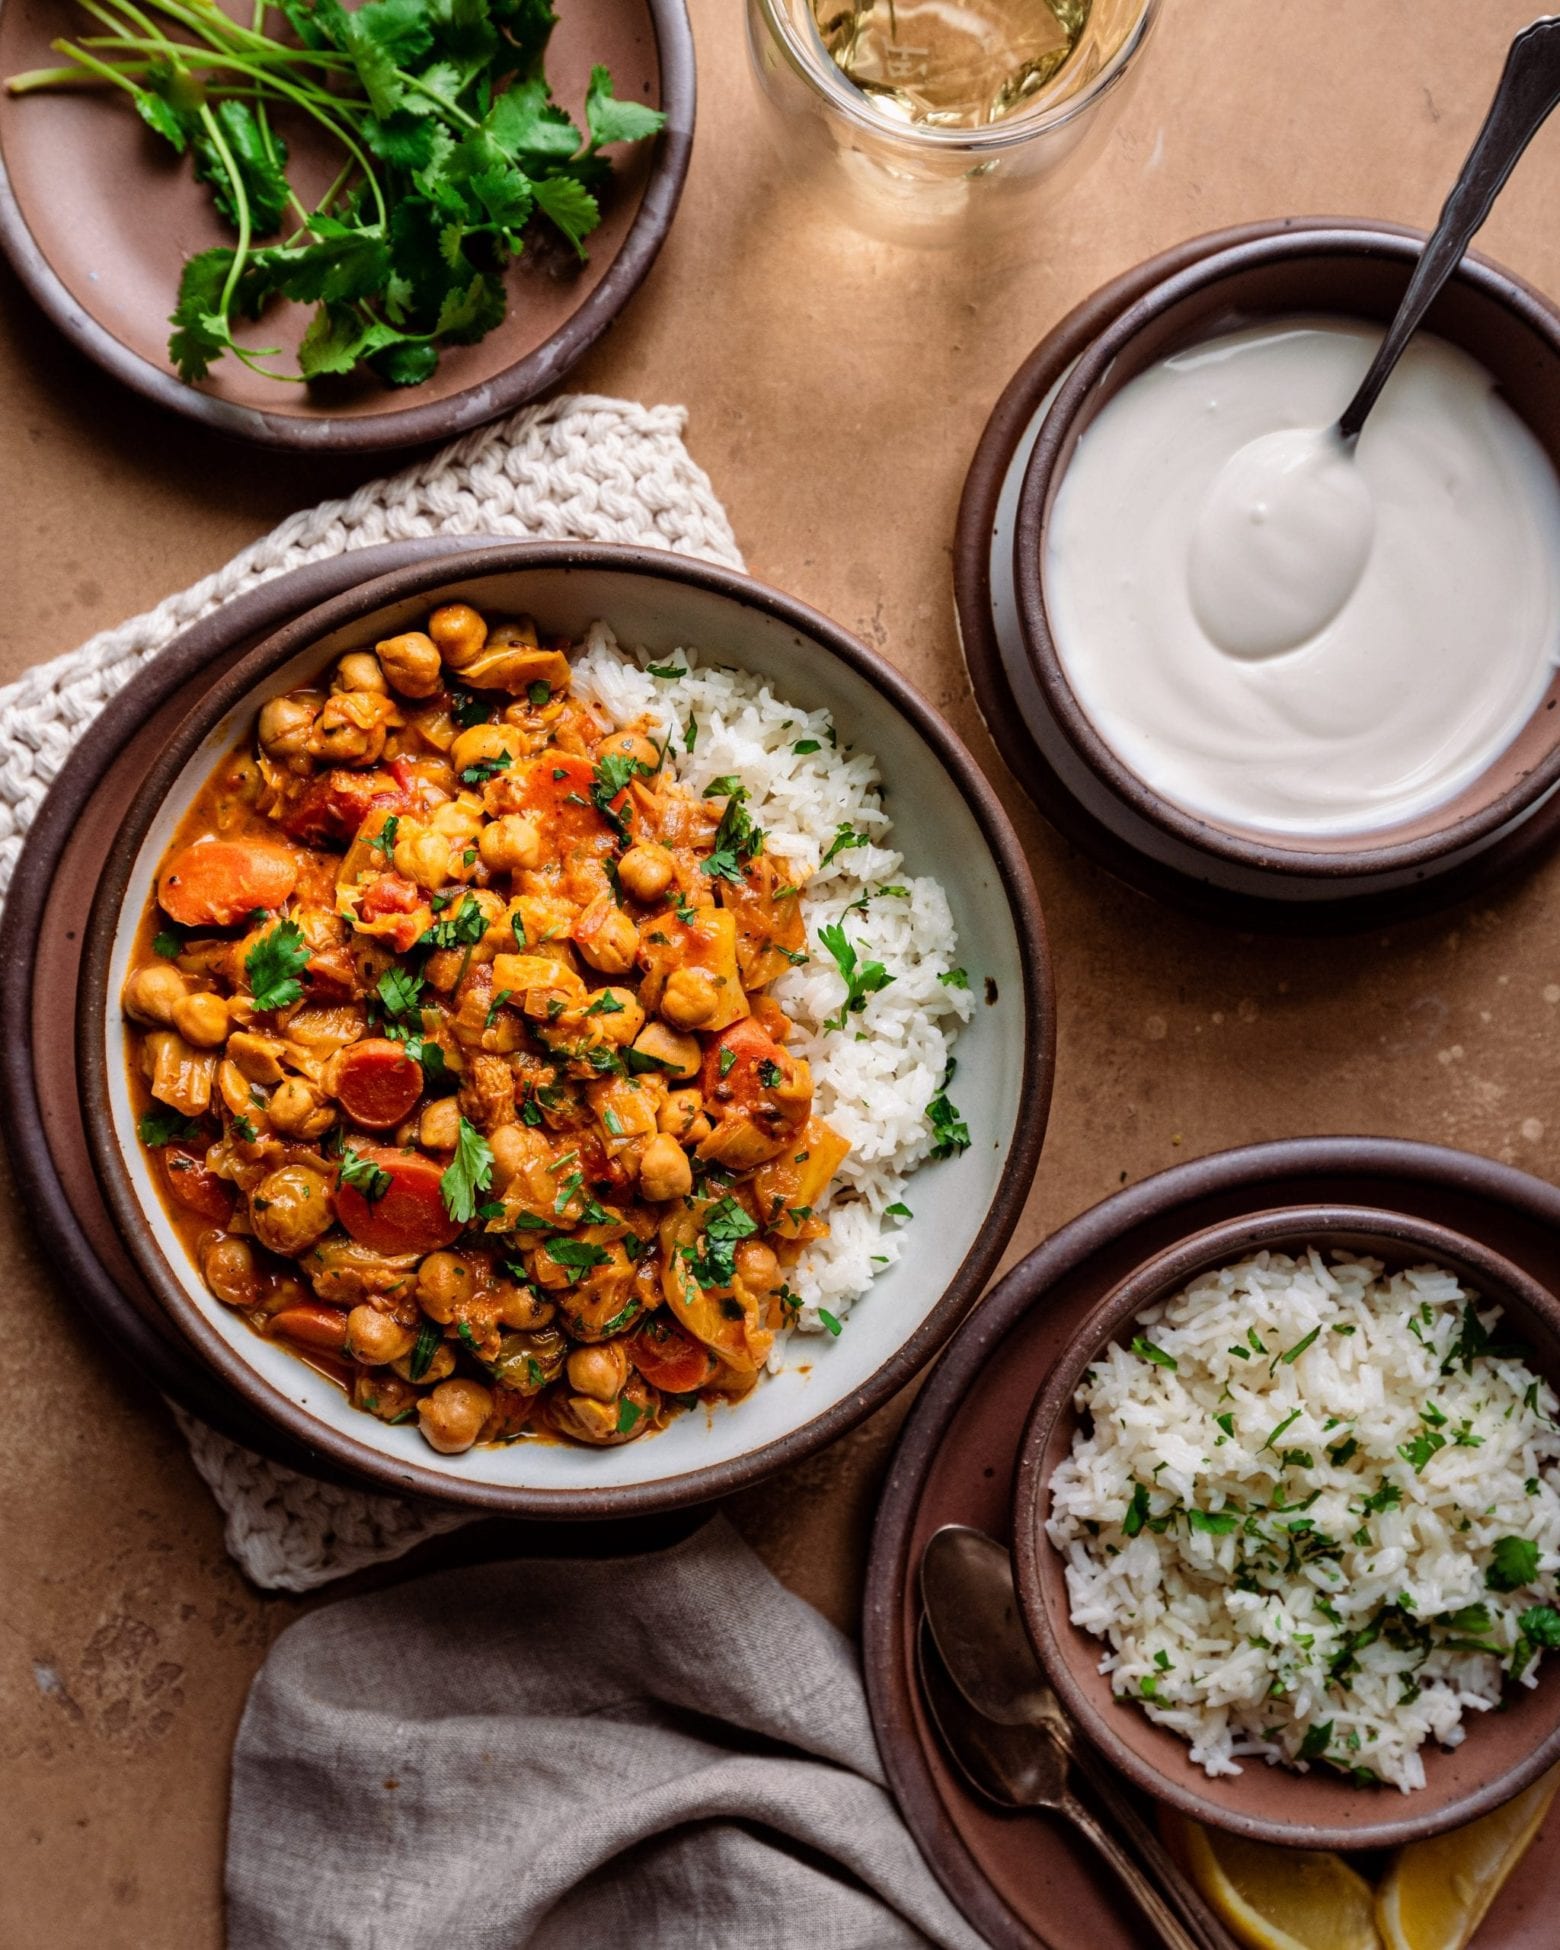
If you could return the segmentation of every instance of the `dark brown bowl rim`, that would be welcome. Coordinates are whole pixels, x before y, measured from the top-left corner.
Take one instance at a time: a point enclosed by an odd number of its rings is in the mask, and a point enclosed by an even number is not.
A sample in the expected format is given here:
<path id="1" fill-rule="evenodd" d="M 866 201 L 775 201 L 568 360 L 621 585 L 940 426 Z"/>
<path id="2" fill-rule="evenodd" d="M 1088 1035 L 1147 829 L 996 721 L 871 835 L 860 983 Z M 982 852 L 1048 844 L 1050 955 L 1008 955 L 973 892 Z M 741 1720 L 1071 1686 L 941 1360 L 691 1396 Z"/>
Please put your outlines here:
<path id="1" fill-rule="evenodd" d="M 1066 677 L 1049 626 L 1044 593 L 1043 546 L 1061 455 L 1081 407 L 1117 358 L 1142 329 L 1183 300 L 1204 293 L 1228 276 L 1254 265 L 1318 258 L 1391 259 L 1409 269 L 1421 252 L 1419 241 L 1392 229 L 1299 223 L 1273 234 L 1244 239 L 1172 273 L 1126 305 L 1085 349 L 1057 389 L 1026 467 L 1015 523 L 1013 573 L 1024 652 L 1056 725 L 1079 759 L 1115 799 L 1168 836 L 1204 854 L 1268 874 L 1338 881 L 1408 869 L 1433 870 L 1441 861 L 1488 837 L 1533 808 L 1560 778 L 1560 738 L 1531 771 L 1491 803 L 1445 826 L 1412 838 L 1331 852 L 1309 849 L 1280 834 L 1250 837 L 1173 805 L 1127 767 L 1092 724 Z M 1474 289 L 1505 309 L 1541 338 L 1560 362 L 1560 312 L 1533 287 L 1486 259 L 1469 255 L 1454 274 L 1454 282 Z"/>
<path id="2" fill-rule="evenodd" d="M 1251 1839 L 1281 1846 L 1352 1851 L 1395 1847 L 1461 1826 L 1512 1798 L 1560 1758 L 1560 1699 L 1551 1704 L 1557 1722 L 1532 1751 L 1468 1793 L 1437 1810 L 1335 1827 L 1303 1820 L 1275 1821 L 1227 1808 L 1200 1795 L 1195 1785 L 1150 1765 L 1125 1741 L 1076 1680 L 1067 1652 L 1056 1634 L 1044 1593 L 1057 1568 L 1055 1552 L 1042 1551 L 1039 1529 L 1048 1486 L 1043 1467 L 1045 1452 L 1086 1368 L 1123 1325 L 1150 1303 L 1224 1260 L 1284 1244 L 1356 1241 L 1361 1236 L 1387 1239 L 1473 1276 L 1481 1294 L 1501 1302 L 1514 1298 L 1560 1343 L 1560 1299 L 1502 1255 L 1447 1226 L 1386 1208 L 1331 1202 L 1297 1204 L 1230 1218 L 1204 1228 L 1152 1254 L 1107 1292 L 1081 1324 L 1068 1350 L 1051 1369 L 1031 1409 L 1021 1438 L 1014 1477 L 1013 1538 L 1015 1581 L 1026 1631 L 1046 1674 L 1080 1730 L 1134 1785 L 1192 1818 Z M 1303 1804 L 1312 1776 L 1292 1775 L 1290 1785 L 1296 1804 Z M 1402 1799 L 1395 1790 L 1363 1788 L 1361 1806 L 1372 1793 Z"/>
<path id="3" fill-rule="evenodd" d="M 450 439 L 531 401 L 566 374 L 604 334 L 647 276 L 667 236 L 682 193 L 691 157 L 696 109 L 696 52 L 685 0 L 647 0 L 661 69 L 661 106 L 667 117 L 641 201 L 621 246 L 602 279 L 551 337 L 500 373 L 437 401 L 419 404 L 412 389 L 407 406 L 359 416 L 282 415 L 213 397 L 140 356 L 82 308 L 47 259 L 23 218 L 0 150 L 0 245 L 25 289 L 68 341 L 110 375 L 154 403 L 226 435 L 274 448 L 315 453 L 382 452 Z"/>
<path id="4" fill-rule="evenodd" d="M 395 569 L 293 619 L 223 672 L 181 725 L 135 795 L 88 919 L 77 1004 L 76 1033 L 88 1139 L 105 1200 L 128 1250 L 171 1318 L 211 1368 L 254 1409 L 341 1468 L 398 1493 L 516 1517 L 572 1519 L 644 1515 L 726 1495 L 813 1453 L 849 1430 L 904 1385 L 950 1336 L 989 1278 L 1023 1209 L 1042 1147 L 1054 1074 L 1055 1012 L 1049 953 L 1038 897 L 1019 840 L 991 786 L 951 727 L 887 660 L 810 607 L 738 572 L 660 551 L 618 546 L 529 542 L 480 547 Z M 916 730 L 948 770 L 981 830 L 1006 895 L 1023 977 L 1025 1091 L 991 1205 L 962 1263 L 918 1328 L 855 1392 L 775 1440 L 741 1456 L 648 1483 L 579 1490 L 520 1488 L 470 1482 L 392 1459 L 325 1426 L 271 1386 L 202 1319 L 151 1236 L 114 1133 L 108 1093 L 108 971 L 114 931 L 136 854 L 176 775 L 210 729 L 242 702 L 267 673 L 307 646 L 380 606 L 481 576 L 531 569 L 625 572 L 696 588 L 759 611 L 823 648 L 871 685 Z"/>

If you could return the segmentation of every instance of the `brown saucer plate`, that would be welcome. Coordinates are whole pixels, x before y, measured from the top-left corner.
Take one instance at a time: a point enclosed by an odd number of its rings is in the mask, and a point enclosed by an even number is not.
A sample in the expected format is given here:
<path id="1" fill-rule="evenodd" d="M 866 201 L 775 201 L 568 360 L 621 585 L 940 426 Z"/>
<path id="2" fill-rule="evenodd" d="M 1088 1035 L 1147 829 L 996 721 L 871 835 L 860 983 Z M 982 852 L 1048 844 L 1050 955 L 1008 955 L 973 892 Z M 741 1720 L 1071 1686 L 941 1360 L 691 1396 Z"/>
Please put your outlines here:
<path id="1" fill-rule="evenodd" d="M 956 619 L 975 697 L 989 733 L 1013 775 L 1052 825 L 1085 855 L 1136 891 L 1237 929 L 1288 934 L 1339 934 L 1411 919 L 1487 891 L 1491 883 L 1528 867 L 1551 851 L 1560 835 L 1560 794 L 1556 794 L 1511 832 L 1463 865 L 1388 892 L 1300 902 L 1239 895 L 1143 856 L 1081 805 L 1049 763 L 1024 721 L 1003 665 L 992 617 L 991 552 L 999 499 L 1018 448 L 1048 394 L 1099 332 L 1151 288 L 1223 249 L 1292 231 L 1301 220 L 1276 220 L 1236 227 L 1193 238 L 1124 273 L 1077 306 L 1049 331 L 1012 379 L 992 411 L 967 475 L 957 521 L 954 561 Z M 1335 231 L 1422 235 L 1390 223 L 1308 218 Z"/>
<path id="2" fill-rule="evenodd" d="M 1013 1474 L 1026 1417 L 1045 1374 L 1096 1302 L 1146 1256 L 1197 1228 L 1285 1203 L 1372 1203 L 1445 1224 L 1493 1248 L 1552 1289 L 1560 1282 L 1560 1191 L 1510 1167 L 1441 1147 L 1385 1139 L 1316 1138 L 1245 1147 L 1179 1166 L 1110 1197 L 1062 1229 L 1006 1276 L 952 1339 L 911 1410 L 892 1462 L 874 1533 L 864 1607 L 864 1659 L 871 1716 L 891 1787 L 921 1849 L 953 1899 L 996 1950 L 1142 1950 L 1142 1924 L 1072 1832 L 1045 1818 L 996 1814 L 965 1790 L 946 1759 L 922 1710 L 914 1680 L 915 1574 L 926 1539 L 944 1522 L 970 1523 L 1010 1543 Z M 1545 1851 L 1560 1846 L 1559 1806 L 1479 1930 L 1473 1950 L 1546 1950 L 1554 1942 Z"/>
<path id="3" fill-rule="evenodd" d="M 218 668 L 234 663 L 282 622 L 373 575 L 471 547 L 470 537 L 436 537 L 349 551 L 267 581 L 183 632 L 115 695 L 77 742 L 28 831 L 0 917 L 0 1007 L 7 1022 L 27 1027 L 0 1047 L 0 1110 L 9 1162 L 39 1242 L 58 1275 L 62 1292 L 141 1377 L 188 1412 L 254 1450 L 318 1476 L 341 1476 L 313 1450 L 293 1441 L 220 1384 L 173 1326 L 128 1257 L 102 1197 L 86 1144 L 70 1000 L 76 991 L 87 912 L 125 813 L 151 764 Z"/>
<path id="4" fill-rule="evenodd" d="M 548 241 L 532 244 L 507 277 L 509 310 L 502 324 L 475 345 L 447 349 L 433 378 L 417 388 L 396 389 L 365 376 L 308 387 L 267 380 L 227 356 L 196 386 L 180 380 L 167 358 L 168 322 L 186 255 L 233 240 L 189 166 L 148 130 L 115 89 L 0 97 L 0 244 L 33 297 L 76 348 L 144 397 L 221 432 L 271 446 L 316 451 L 378 451 L 446 439 L 511 411 L 558 381 L 605 332 L 647 275 L 670 228 L 690 162 L 695 114 L 695 51 L 684 0 L 570 0 L 552 39 L 548 71 L 557 99 L 579 118 L 592 64 L 608 65 L 620 96 L 664 109 L 668 126 L 649 143 L 613 150 L 614 176 L 584 265 Z M 70 0 L 4 0 L 0 7 L 0 76 L 59 64 L 50 41 L 93 25 Z M 284 127 L 302 191 L 324 193 L 340 157 L 304 121 Z M 282 345 L 285 365 L 307 324 L 309 307 L 293 305 L 269 314 L 256 342 Z"/>

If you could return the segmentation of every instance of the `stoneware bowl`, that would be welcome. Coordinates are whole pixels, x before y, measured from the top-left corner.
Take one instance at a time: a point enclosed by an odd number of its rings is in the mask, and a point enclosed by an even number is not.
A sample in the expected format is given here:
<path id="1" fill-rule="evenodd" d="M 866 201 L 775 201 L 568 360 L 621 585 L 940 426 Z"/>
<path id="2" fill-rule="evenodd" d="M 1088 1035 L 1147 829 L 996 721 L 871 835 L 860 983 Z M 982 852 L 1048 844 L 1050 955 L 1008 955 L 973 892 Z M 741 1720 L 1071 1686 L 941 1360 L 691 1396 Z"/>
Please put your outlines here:
<path id="1" fill-rule="evenodd" d="M 1038 1160 L 1050 1095 L 1054 1021 L 1045 938 L 1034 890 L 1015 834 L 973 761 L 937 715 L 885 661 L 816 613 L 740 575 L 655 551 L 510 543 L 418 564 L 367 583 L 302 615 L 214 676 L 134 799 L 90 918 L 78 1004 L 78 1053 L 94 1167 L 125 1245 L 171 1318 L 218 1377 L 299 1443 L 379 1486 L 508 1514 L 532 1517 L 622 1516 L 689 1503 L 736 1489 L 825 1445 L 887 1399 L 936 1351 L 983 1288 L 1018 1217 Z M 661 1433 L 605 1452 L 533 1440 L 441 1458 L 409 1427 L 389 1427 L 350 1407 L 340 1390 L 279 1345 L 263 1340 L 209 1295 L 166 1216 L 135 1129 L 119 996 L 158 860 L 196 791 L 270 696 L 311 679 L 338 654 L 418 623 L 435 604 L 460 598 L 485 609 L 534 615 L 544 629 L 578 635 L 600 617 L 625 641 L 665 655 L 684 643 L 769 678 L 779 696 L 832 711 L 842 741 L 877 755 L 899 846 L 913 871 L 939 877 L 952 904 L 962 960 L 986 997 L 958 1041 L 958 1102 L 975 1139 L 963 1155 L 927 1165 L 913 1180 L 910 1248 L 855 1309 L 841 1336 L 793 1336 L 786 1365 L 739 1404 L 686 1414 Z"/>
<path id="2" fill-rule="evenodd" d="M 653 141 L 610 152 L 616 167 L 584 265 L 567 248 L 532 242 L 507 277 L 508 313 L 501 325 L 475 345 L 449 348 L 425 385 L 397 390 L 368 376 L 291 386 L 255 375 L 228 355 L 197 386 L 182 382 L 167 358 L 168 324 L 186 255 L 233 240 L 189 166 L 143 124 L 116 88 L 0 97 L 0 243 L 31 295 L 76 347 L 147 398 L 210 427 L 271 446 L 317 451 L 381 450 L 446 439 L 519 406 L 559 380 L 607 329 L 644 279 L 671 225 L 689 164 L 695 113 L 694 49 L 684 0 L 575 0 L 561 12 L 547 55 L 554 95 L 579 121 L 591 65 L 608 65 L 620 96 L 664 109 L 668 126 Z M 49 42 L 93 27 L 72 0 L 5 0 L 0 7 L 0 77 L 60 63 Z M 286 127 L 296 181 L 305 194 L 324 194 L 340 157 L 302 121 Z M 309 318 L 308 306 L 288 306 L 268 314 L 263 343 L 283 346 L 285 367 Z"/>
<path id="3" fill-rule="evenodd" d="M 1486 1301 L 1497 1303 L 1544 1378 L 1560 1384 L 1560 1302 L 1531 1276 L 1483 1244 L 1432 1221 L 1369 1206 L 1295 1205 L 1234 1218 L 1195 1232 L 1147 1257 L 1092 1309 L 1049 1374 L 1029 1415 L 1016 1464 L 1013 1517 L 1016 1576 L 1024 1622 L 1048 1676 L 1082 1733 L 1138 1787 L 1198 1820 L 1256 1840 L 1312 1849 L 1358 1849 L 1395 1846 L 1463 1824 L 1512 1797 L 1560 1758 L 1560 1675 L 1545 1669 L 1536 1689 L 1510 1688 L 1505 1710 L 1466 1718 L 1464 1744 L 1445 1752 L 1432 1741 L 1424 1752 L 1427 1786 L 1407 1796 L 1392 1786 L 1358 1786 L 1318 1766 L 1303 1775 L 1248 1756 L 1238 1776 L 1210 1778 L 1190 1760 L 1186 1743 L 1129 1702 L 1117 1701 L 1099 1667 L 1104 1643 L 1071 1622 L 1062 1557 L 1045 1537 L 1051 1475 L 1069 1451 L 1081 1421 L 1072 1400 L 1085 1371 L 1107 1345 L 1129 1337 L 1135 1316 L 1204 1272 L 1264 1249 L 1294 1252 L 1308 1245 L 1367 1253 L 1394 1268 L 1430 1262 L 1449 1268 Z"/>
<path id="4" fill-rule="evenodd" d="M 1170 803 L 1127 766 L 1096 730 L 1069 683 L 1052 634 L 1043 569 L 1050 512 L 1074 448 L 1102 407 L 1144 369 L 1179 349 L 1276 315 L 1329 314 L 1386 325 L 1400 298 L 1419 250 L 1416 239 L 1391 232 L 1300 223 L 1279 233 L 1249 238 L 1162 278 L 1105 324 L 1056 388 L 1018 483 L 1012 550 L 1018 645 L 1024 663 L 1016 693 L 1042 753 L 1080 805 L 1165 875 L 1183 874 L 1234 895 L 1291 902 L 1326 902 L 1398 890 L 1457 868 L 1517 830 L 1560 785 L 1560 671 L 1529 723 L 1505 753 L 1457 797 L 1409 822 L 1363 834 L 1298 839 L 1227 825 Z M 1426 328 L 1467 351 L 1491 371 L 1505 396 L 1560 468 L 1560 313 L 1543 297 L 1485 261 L 1467 260 L 1429 313 Z"/>

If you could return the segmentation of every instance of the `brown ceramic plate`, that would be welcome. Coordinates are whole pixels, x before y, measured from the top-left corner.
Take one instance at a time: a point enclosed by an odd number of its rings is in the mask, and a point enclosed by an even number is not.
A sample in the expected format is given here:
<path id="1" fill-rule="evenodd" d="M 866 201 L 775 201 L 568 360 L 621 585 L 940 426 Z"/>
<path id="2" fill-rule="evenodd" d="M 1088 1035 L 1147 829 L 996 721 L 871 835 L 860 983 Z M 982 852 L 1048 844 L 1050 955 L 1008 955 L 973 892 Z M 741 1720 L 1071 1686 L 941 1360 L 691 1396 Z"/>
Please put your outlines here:
<path id="1" fill-rule="evenodd" d="M 168 320 L 186 255 L 232 240 L 188 166 L 145 127 L 116 90 L 0 97 L 0 242 L 31 294 L 72 342 L 112 374 L 156 402 L 221 431 L 273 446 L 321 451 L 382 450 L 449 438 L 530 400 L 560 378 L 604 332 L 644 279 L 669 229 L 687 171 L 695 114 L 694 51 L 684 0 L 562 0 L 547 67 L 557 98 L 578 115 L 592 63 L 610 67 L 620 96 L 664 109 L 669 123 L 658 139 L 614 152 L 614 180 L 584 266 L 547 246 L 529 249 L 508 276 L 509 308 L 503 324 L 474 346 L 449 348 L 431 381 L 399 390 L 366 376 L 303 388 L 263 379 L 227 356 L 199 386 L 181 381 L 167 359 Z M 73 0 L 4 0 L 0 7 L 0 76 L 60 64 L 50 40 L 92 28 Z M 288 130 L 299 184 L 323 193 L 336 167 L 314 144 L 308 123 Z M 268 316 L 258 342 L 294 351 L 309 309 L 292 305 Z"/>
<path id="2" fill-rule="evenodd" d="M 129 1371 L 194 1416 L 271 1459 L 324 1476 L 343 1473 L 223 1389 L 169 1322 L 125 1250 L 98 1189 L 86 1141 L 74 1037 L 58 999 L 75 993 L 91 900 L 132 797 L 171 733 L 212 679 L 284 619 L 369 575 L 470 547 L 465 537 L 421 539 L 352 552 L 308 565 L 229 600 L 217 612 L 183 632 L 119 691 L 78 739 L 34 820 L 16 864 L 0 920 L 0 1014 L 21 1028 L 0 1044 L 0 1110 L 10 1167 L 43 1252 L 59 1277 L 59 1292 L 82 1313 L 87 1331 L 109 1343 Z"/>
<path id="3" fill-rule="evenodd" d="M 1023 854 L 993 792 L 944 722 L 885 661 L 813 611 L 741 575 L 652 550 L 530 543 L 481 547 L 369 581 L 294 619 L 239 661 L 225 659 L 138 788 L 92 903 L 78 989 L 78 1057 L 92 1162 L 125 1249 L 169 1319 L 222 1384 L 300 1443 L 386 1488 L 498 1513 L 534 1517 L 619 1516 L 676 1508 L 750 1483 L 841 1435 L 906 1381 L 941 1345 L 988 1279 L 1031 1184 L 1049 1104 L 1054 1016 L 1043 927 Z M 913 870 L 935 874 L 947 890 L 967 965 L 992 979 L 958 1045 L 960 1106 L 976 1137 L 962 1156 L 929 1165 L 915 1180 L 918 1236 L 835 1340 L 792 1342 L 784 1366 L 742 1403 L 679 1419 L 653 1438 L 603 1451 L 528 1441 L 441 1459 L 416 1434 L 353 1411 L 337 1388 L 213 1301 L 167 1221 L 136 1138 L 118 1001 L 141 903 L 176 819 L 263 696 L 313 675 L 342 650 L 402 629 L 454 596 L 488 611 L 533 613 L 544 627 L 578 637 L 599 616 L 656 653 L 687 643 L 717 646 L 724 662 L 762 672 L 782 697 L 832 710 L 842 741 L 875 753 L 889 782 L 913 777 L 915 792 L 895 794 L 896 839 Z"/>
<path id="4" fill-rule="evenodd" d="M 1350 1137 L 1296 1140 L 1224 1152 L 1176 1168 L 1116 1194 L 1062 1229 L 1010 1273 L 960 1328 L 911 1410 L 890 1468 L 873 1540 L 864 1611 L 864 1662 L 871 1713 L 890 1784 L 924 1854 L 971 1922 L 999 1950 L 1143 1950 L 1142 1923 L 1068 1829 L 1041 1817 L 1008 1817 L 991 1810 L 965 1789 L 947 1761 L 921 1707 L 913 1679 L 918 1608 L 914 1578 L 926 1540 L 944 1522 L 969 1523 L 1011 1544 L 1012 1485 L 1020 1439 L 1037 1388 L 1101 1296 L 1151 1253 L 1205 1226 L 1284 1203 L 1361 1202 L 1436 1221 L 1484 1243 L 1551 1290 L 1560 1288 L 1560 1191 L 1520 1172 L 1464 1153 L 1400 1141 Z M 1559 1806 L 1477 1933 L 1474 1950 L 1550 1950 L 1554 1940 L 1549 1864 L 1560 1839 Z"/>
<path id="5" fill-rule="evenodd" d="M 1018 1455 L 1013 1513 L 1015 1575 L 1025 1624 L 1052 1684 L 1084 1734 L 1136 1785 L 1196 1819 L 1266 1843 L 1306 1848 L 1355 1849 L 1396 1847 L 1467 1823 L 1520 1792 L 1560 1757 L 1560 1686 L 1552 1672 L 1534 1689 L 1513 1688 L 1501 1712 L 1469 1715 L 1464 1743 L 1448 1753 L 1431 1744 L 1425 1751 L 1426 1785 L 1408 1796 L 1389 1786 L 1359 1787 L 1320 1766 L 1301 1774 L 1248 1759 L 1239 1775 L 1211 1778 L 1191 1762 L 1184 1740 L 1113 1694 L 1109 1676 L 1100 1672 L 1101 1641 L 1072 1623 L 1062 1556 L 1045 1537 L 1051 1476 L 1070 1450 L 1080 1422 L 1072 1400 L 1085 1371 L 1109 1343 L 1123 1340 L 1142 1311 L 1206 1272 L 1266 1250 L 1301 1253 L 1307 1246 L 1370 1255 L 1394 1270 L 1427 1263 L 1448 1268 L 1487 1302 L 1500 1305 L 1506 1324 L 1525 1345 L 1533 1368 L 1553 1384 L 1560 1379 L 1560 1300 L 1510 1261 L 1437 1221 L 1351 1204 L 1288 1205 L 1203 1228 L 1144 1261 L 1098 1303 L 1049 1372 L 1028 1419 Z"/>
<path id="6" fill-rule="evenodd" d="M 1120 315 L 1153 288 L 1219 251 L 1294 231 L 1294 221 L 1242 226 L 1196 238 L 1136 267 L 1097 292 L 1058 323 L 1023 364 L 993 409 L 967 475 L 957 526 L 954 574 L 957 619 L 975 696 L 990 734 L 1009 768 L 1042 813 L 1074 845 L 1121 881 L 1155 898 L 1241 929 L 1302 934 L 1333 934 L 1386 925 L 1487 893 L 1494 881 L 1529 867 L 1549 852 L 1560 837 L 1560 793 L 1470 861 L 1413 879 L 1385 893 L 1339 892 L 1323 900 L 1296 902 L 1231 891 L 1204 875 L 1155 861 L 1128 843 L 1085 804 L 1028 727 L 994 614 L 993 544 L 1005 491 L 1016 504 L 1014 472 L 1022 467 L 1048 399 L 1083 352 Z M 1411 239 L 1422 234 L 1398 226 L 1332 218 L 1309 220 L 1341 235 L 1370 232 Z"/>

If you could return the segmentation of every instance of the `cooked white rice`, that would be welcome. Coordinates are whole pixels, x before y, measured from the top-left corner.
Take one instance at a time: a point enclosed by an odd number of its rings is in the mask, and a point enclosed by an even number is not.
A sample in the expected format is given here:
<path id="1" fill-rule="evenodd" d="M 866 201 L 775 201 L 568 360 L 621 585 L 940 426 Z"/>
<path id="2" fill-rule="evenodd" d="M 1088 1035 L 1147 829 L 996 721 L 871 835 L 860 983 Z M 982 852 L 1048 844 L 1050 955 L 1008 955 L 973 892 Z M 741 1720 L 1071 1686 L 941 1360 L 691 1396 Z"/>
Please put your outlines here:
<path id="1" fill-rule="evenodd" d="M 1465 1715 L 1495 1707 L 1508 1675 L 1535 1685 L 1539 1644 L 1559 1642 L 1560 1505 L 1555 1394 L 1496 1333 L 1500 1317 L 1446 1271 L 1427 1265 L 1385 1277 L 1380 1263 L 1311 1251 L 1298 1260 L 1268 1252 L 1206 1275 L 1140 1316 L 1135 1348 L 1115 1344 L 1092 1367 L 1075 1399 L 1086 1419 L 1051 1483 L 1050 1541 L 1065 1557 L 1072 1621 L 1109 1643 L 1101 1664 L 1116 1690 L 1190 1742 L 1191 1758 L 1212 1775 L 1239 1773 L 1239 1755 L 1304 1767 L 1311 1758 L 1410 1790 L 1424 1785 L 1423 1743 L 1459 1744 Z"/>
<path id="2" fill-rule="evenodd" d="M 767 850 L 808 876 L 802 901 L 811 959 L 786 974 L 771 991 L 801 1032 L 794 1046 L 813 1066 L 817 1110 L 852 1146 L 819 1210 L 831 1232 L 809 1249 L 788 1281 L 802 1303 L 796 1325 L 813 1332 L 843 1318 L 879 1271 L 900 1257 L 905 1219 L 888 1209 L 905 1202 L 908 1176 L 926 1159 L 934 1140 L 925 1114 L 947 1071 L 953 1038 L 972 1010 L 971 992 L 941 980 L 956 967 L 957 940 L 946 896 L 935 878 L 906 875 L 882 802 L 875 758 L 841 746 L 827 711 L 807 712 L 776 697 L 761 676 L 707 662 L 691 648 L 660 657 L 621 648 L 605 624 L 596 623 L 574 665 L 574 687 L 617 726 L 652 719 L 669 740 L 668 761 L 677 777 L 696 793 L 725 773 L 740 777 Z M 846 986 L 831 957 L 816 945 L 819 926 L 841 920 L 862 961 L 879 960 L 893 979 L 840 1029 L 822 1027 L 841 1008 Z M 819 865 L 841 828 L 865 839 Z M 678 677 L 653 677 L 651 666 L 685 671 Z M 778 1343 L 771 1366 L 784 1359 Z"/>

